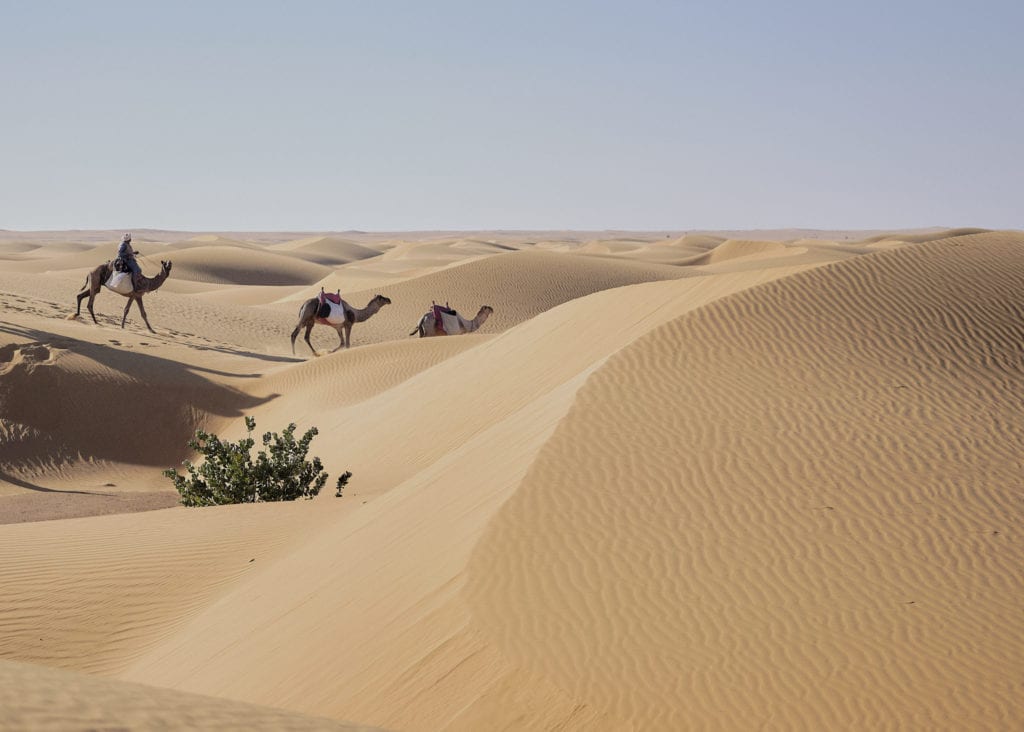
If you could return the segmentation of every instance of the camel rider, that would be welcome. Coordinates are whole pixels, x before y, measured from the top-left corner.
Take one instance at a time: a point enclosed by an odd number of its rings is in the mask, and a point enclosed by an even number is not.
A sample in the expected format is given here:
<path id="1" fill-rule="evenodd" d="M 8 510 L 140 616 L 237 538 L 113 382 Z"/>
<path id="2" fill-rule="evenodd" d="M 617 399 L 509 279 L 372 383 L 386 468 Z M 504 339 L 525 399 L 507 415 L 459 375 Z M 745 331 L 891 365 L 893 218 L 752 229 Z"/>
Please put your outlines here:
<path id="1" fill-rule="evenodd" d="M 131 233 L 125 233 L 118 249 L 117 256 L 122 262 L 125 267 L 132 273 L 132 278 L 133 288 L 137 289 L 140 283 L 141 269 L 136 260 L 136 256 L 137 252 L 133 249 L 131 242 Z"/>

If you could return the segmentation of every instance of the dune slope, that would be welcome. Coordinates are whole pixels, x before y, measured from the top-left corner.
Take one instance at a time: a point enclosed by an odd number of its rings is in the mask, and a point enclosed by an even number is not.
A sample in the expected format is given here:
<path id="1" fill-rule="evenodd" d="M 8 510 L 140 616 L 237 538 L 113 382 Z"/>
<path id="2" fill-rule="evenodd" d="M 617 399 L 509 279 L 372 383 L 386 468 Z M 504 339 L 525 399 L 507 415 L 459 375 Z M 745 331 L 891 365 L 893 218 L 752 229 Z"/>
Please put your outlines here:
<path id="1" fill-rule="evenodd" d="M 780 727 L 790 729 L 909 727 L 1007 728 L 1024 714 L 1018 687 L 1024 648 L 1019 602 L 1024 593 L 1019 476 L 1024 433 L 1024 251 L 1020 236 L 989 234 L 927 244 L 816 269 L 717 301 L 659 328 L 617 354 L 590 379 L 514 496 L 507 502 L 474 553 L 469 575 L 475 622 L 513 661 L 597 710 L 645 729 Z"/>
<path id="2" fill-rule="evenodd" d="M 109 680 L 45 667 L 0 660 L 0 725 L 3 729 L 66 732 L 70 730 L 164 730 L 171 729 L 300 731 L 309 730 L 357 731 L 371 729 L 322 718 L 309 717 L 265 707 Z"/>
<path id="3" fill-rule="evenodd" d="M 374 397 L 351 406 L 316 411 L 326 453 L 344 455 L 361 495 L 376 492 L 378 496 L 342 521 L 309 537 L 296 551 L 243 582 L 121 673 L 123 678 L 248 700 L 255 699 L 308 713 L 339 715 L 389 727 L 427 729 L 494 718 L 495 712 L 478 701 L 518 688 L 527 681 L 469 627 L 468 608 L 461 596 L 465 564 L 488 519 L 514 489 L 588 375 L 611 353 L 673 316 L 774 275 L 743 275 L 651 283 L 605 291 L 559 306 L 498 337 L 480 343 Z M 522 698 L 501 714 L 522 714 L 534 707 L 540 688 L 557 700 L 529 713 L 541 725 L 575 719 L 574 701 L 557 688 L 530 681 Z M 310 420 L 307 397 L 286 395 L 260 409 L 263 416 L 295 414 Z M 296 686 L 280 682 L 309 663 L 323 670 L 323 678 Z M 241 684 L 235 669 L 251 669 Z M 243 620 L 236 612 L 240 605 L 249 608 Z M 400 709 L 399 699 L 414 700 Z M 578 719 L 595 721 L 588 712 Z"/>

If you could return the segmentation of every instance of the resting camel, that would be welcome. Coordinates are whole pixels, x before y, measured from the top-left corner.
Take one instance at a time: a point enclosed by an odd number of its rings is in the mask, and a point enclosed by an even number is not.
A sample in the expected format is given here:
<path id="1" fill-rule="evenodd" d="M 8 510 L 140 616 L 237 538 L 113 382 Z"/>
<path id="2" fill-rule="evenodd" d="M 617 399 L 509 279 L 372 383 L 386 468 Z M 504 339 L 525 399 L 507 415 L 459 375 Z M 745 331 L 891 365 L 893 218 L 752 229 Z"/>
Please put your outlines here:
<path id="1" fill-rule="evenodd" d="M 374 315 L 385 305 L 391 304 L 391 300 L 383 295 L 378 294 L 362 309 L 355 309 L 345 301 L 341 299 L 341 305 L 344 310 L 345 316 L 344 322 L 336 324 L 330 323 L 321 323 L 334 328 L 338 332 L 340 344 L 329 353 L 339 350 L 342 346 L 350 348 L 350 335 L 353 324 L 365 321 Z M 312 345 L 310 341 L 310 334 L 314 325 L 319 322 L 317 318 L 317 312 L 319 305 L 319 299 L 314 297 L 304 302 L 300 308 L 299 321 L 291 335 L 292 351 L 294 355 L 296 337 L 301 329 L 305 328 L 304 338 L 315 357 L 320 355 Z"/>
<path id="2" fill-rule="evenodd" d="M 460 334 L 470 333 L 478 330 L 493 312 L 493 308 L 485 304 L 480 309 L 475 317 L 471 320 L 464 319 L 461 315 L 457 317 L 460 326 L 457 333 L 449 333 L 437 329 L 433 311 L 426 312 L 416 327 L 408 335 L 412 336 L 418 333 L 420 337 L 427 337 Z"/>
<path id="3" fill-rule="evenodd" d="M 139 275 L 136 289 L 124 296 L 129 299 L 124 309 L 121 327 L 124 328 L 128 312 L 133 302 L 137 302 L 139 310 L 148 329 L 155 334 L 149 323 L 142 299 L 145 294 L 155 291 L 164 283 L 170 273 L 172 264 L 170 261 L 161 261 L 161 271 L 154 277 L 150 278 L 143 275 Z M 94 299 L 113 271 L 112 261 L 108 261 L 92 270 L 87 276 L 81 291 L 77 294 L 77 308 L 74 317 L 79 318 L 82 300 L 88 297 L 87 308 L 94 322 L 98 324 L 93 308 Z"/>

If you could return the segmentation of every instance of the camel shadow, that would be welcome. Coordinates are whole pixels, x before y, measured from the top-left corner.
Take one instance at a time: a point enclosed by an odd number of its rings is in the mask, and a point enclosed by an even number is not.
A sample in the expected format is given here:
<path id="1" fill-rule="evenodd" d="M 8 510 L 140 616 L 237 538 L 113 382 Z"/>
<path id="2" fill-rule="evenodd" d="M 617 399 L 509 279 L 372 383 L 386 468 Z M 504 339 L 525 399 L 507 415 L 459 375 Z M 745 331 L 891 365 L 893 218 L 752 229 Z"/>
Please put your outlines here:
<path id="1" fill-rule="evenodd" d="M 211 343 L 205 344 L 194 342 L 195 334 L 165 327 L 149 334 L 148 339 L 171 343 L 196 351 L 207 351 L 248 358 L 274 363 L 298 363 L 304 360 L 293 356 L 262 353 L 239 347 L 222 344 L 215 345 Z M 97 316 L 98 320 L 98 327 L 108 327 L 114 330 L 122 330 L 116 319 L 101 313 Z M 237 374 L 237 378 L 259 378 L 259 374 Z M 201 371 L 202 367 L 191 367 Z M 131 330 L 142 334 L 141 330 L 137 331 Z M 0 325 L 0 330 L 5 329 Z"/>
<path id="2" fill-rule="evenodd" d="M 100 493 L 92 491 L 68 490 L 63 490 L 43 487 L 18 478 L 3 471 L 0 471 L 0 482 L 5 482 L 32 491 L 46 493 L 68 494 L 89 495 L 112 495 L 108 493 Z"/>
<path id="3" fill-rule="evenodd" d="M 218 346 L 187 344 L 187 347 L 199 351 L 209 351 L 231 355 L 235 355 L 275 363 L 299 363 L 304 362 L 304 359 L 293 356 L 283 356 L 264 353 L 259 353 L 238 348 L 234 348 L 227 346 Z M 259 378 L 259 374 L 238 375 L 242 378 Z"/>

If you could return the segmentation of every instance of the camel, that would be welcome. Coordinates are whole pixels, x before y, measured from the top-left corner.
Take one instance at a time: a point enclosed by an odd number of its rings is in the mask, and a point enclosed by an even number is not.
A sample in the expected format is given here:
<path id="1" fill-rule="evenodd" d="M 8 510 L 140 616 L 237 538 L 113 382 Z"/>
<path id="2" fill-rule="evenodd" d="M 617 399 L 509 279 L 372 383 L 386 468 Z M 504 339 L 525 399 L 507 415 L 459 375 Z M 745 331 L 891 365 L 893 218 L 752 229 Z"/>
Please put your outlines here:
<path id="1" fill-rule="evenodd" d="M 321 323 L 334 328 L 339 336 L 339 345 L 329 353 L 333 353 L 343 347 L 350 348 L 350 335 L 353 324 L 365 321 L 374 315 L 385 305 L 391 304 L 391 300 L 383 295 L 378 294 L 362 309 L 355 309 L 345 301 L 341 300 L 341 305 L 344 310 L 345 318 L 344 322 L 338 324 L 328 323 Z M 305 301 L 300 308 L 299 321 L 291 335 L 292 352 L 295 353 L 295 341 L 300 329 L 305 328 L 304 338 L 315 357 L 320 355 L 312 345 L 310 341 L 310 334 L 314 325 L 319 322 L 317 318 L 317 313 L 320 301 L 315 297 Z"/>
<path id="2" fill-rule="evenodd" d="M 155 333 L 150 324 L 142 300 L 143 296 L 158 289 L 167 278 L 171 270 L 172 263 L 168 261 L 161 261 L 161 271 L 156 276 L 151 278 L 141 275 L 137 278 L 138 282 L 136 288 L 128 294 L 118 293 L 126 297 L 128 301 L 124 309 L 121 327 L 124 328 L 128 312 L 133 302 L 137 302 L 139 310 L 146 325 L 150 332 Z M 93 308 L 94 299 L 100 290 L 108 280 L 113 271 L 113 265 L 112 260 L 98 266 L 89 273 L 81 290 L 77 296 L 77 309 L 73 318 L 79 318 L 82 300 L 88 297 L 87 308 L 94 322 L 98 325 Z"/>
<path id="3" fill-rule="evenodd" d="M 480 309 L 475 317 L 471 320 L 466 320 L 460 315 L 456 316 L 459 323 L 459 329 L 457 333 L 450 333 L 437 329 L 434 312 L 430 311 L 424 314 L 416 327 L 408 335 L 412 336 L 418 333 L 421 338 L 428 337 L 470 333 L 479 329 L 493 312 L 493 308 L 485 304 Z"/>

